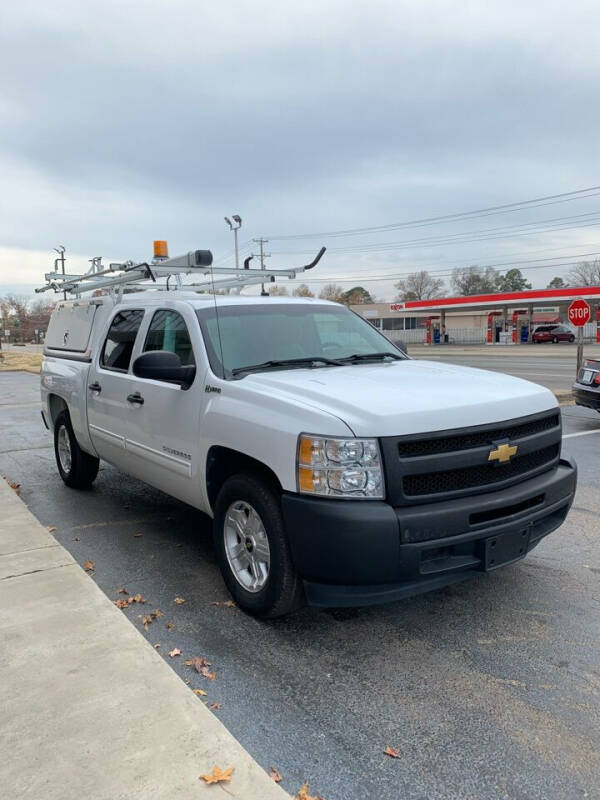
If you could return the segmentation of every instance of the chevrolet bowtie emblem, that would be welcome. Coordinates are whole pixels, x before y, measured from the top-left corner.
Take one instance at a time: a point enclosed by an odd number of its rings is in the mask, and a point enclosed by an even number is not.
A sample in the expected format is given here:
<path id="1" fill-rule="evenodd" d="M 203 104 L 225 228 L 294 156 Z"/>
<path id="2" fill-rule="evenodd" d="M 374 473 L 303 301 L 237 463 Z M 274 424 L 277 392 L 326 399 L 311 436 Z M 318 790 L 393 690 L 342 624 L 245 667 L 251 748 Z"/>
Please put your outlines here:
<path id="1" fill-rule="evenodd" d="M 518 447 L 517 445 L 511 445 L 507 442 L 498 445 L 495 449 L 491 450 L 488 457 L 488 461 L 495 461 L 499 463 L 504 463 L 509 462 L 512 457 L 517 453 Z"/>

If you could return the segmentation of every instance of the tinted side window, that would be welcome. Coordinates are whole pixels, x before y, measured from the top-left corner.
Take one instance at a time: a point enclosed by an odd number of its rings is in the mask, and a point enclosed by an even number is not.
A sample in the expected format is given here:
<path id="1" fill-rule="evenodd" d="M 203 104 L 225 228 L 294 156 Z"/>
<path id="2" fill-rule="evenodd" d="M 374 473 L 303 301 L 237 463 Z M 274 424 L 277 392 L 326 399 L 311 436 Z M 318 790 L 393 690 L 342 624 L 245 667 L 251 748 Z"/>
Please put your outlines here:
<path id="1" fill-rule="evenodd" d="M 118 313 L 114 318 L 110 326 L 103 348 L 100 362 L 103 367 L 126 372 L 128 369 L 136 337 L 144 315 L 143 310 L 127 310 Z"/>
<path id="2" fill-rule="evenodd" d="M 165 310 L 155 312 L 150 325 L 144 346 L 144 352 L 150 351 L 161 350 L 172 352 L 178 355 L 183 366 L 195 364 L 191 342 L 186 324 L 182 316 L 177 312 Z"/>

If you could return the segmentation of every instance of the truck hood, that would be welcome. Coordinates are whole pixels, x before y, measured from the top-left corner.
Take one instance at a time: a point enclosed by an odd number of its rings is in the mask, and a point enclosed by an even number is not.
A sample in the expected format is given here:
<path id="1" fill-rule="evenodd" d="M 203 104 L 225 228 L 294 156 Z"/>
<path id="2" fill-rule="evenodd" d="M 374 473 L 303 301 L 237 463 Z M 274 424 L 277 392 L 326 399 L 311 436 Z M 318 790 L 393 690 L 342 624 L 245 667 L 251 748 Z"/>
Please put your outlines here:
<path id="1" fill-rule="evenodd" d="M 307 405 L 318 408 L 343 420 L 357 436 L 388 436 L 453 429 L 503 421 L 547 410 L 557 406 L 556 399 L 551 391 L 537 384 L 508 375 L 472 368 L 431 361 L 407 360 L 389 363 L 363 364 L 335 367 L 283 370 L 249 374 L 243 380 L 259 393 L 267 393 L 274 398 L 301 400 Z"/>

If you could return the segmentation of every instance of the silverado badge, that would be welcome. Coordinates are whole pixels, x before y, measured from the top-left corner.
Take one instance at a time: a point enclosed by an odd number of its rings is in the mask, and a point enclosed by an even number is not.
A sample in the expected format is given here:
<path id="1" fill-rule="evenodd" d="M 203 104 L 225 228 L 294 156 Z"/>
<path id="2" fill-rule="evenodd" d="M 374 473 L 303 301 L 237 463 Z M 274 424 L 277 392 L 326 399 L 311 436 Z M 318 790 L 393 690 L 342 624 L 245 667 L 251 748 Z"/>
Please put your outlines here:
<path id="1" fill-rule="evenodd" d="M 495 446 L 495 448 L 491 450 L 488 457 L 488 461 L 497 462 L 498 464 L 509 462 L 512 457 L 517 453 L 518 447 L 517 445 L 511 445 L 508 441 Z"/>

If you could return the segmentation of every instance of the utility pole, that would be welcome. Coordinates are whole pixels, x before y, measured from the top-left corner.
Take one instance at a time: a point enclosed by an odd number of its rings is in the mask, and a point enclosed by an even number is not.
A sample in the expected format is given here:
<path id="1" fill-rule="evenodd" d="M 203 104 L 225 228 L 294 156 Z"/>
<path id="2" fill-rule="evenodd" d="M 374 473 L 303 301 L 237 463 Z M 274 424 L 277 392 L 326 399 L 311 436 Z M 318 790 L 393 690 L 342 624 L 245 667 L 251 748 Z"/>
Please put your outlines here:
<path id="1" fill-rule="evenodd" d="M 260 259 L 261 266 L 261 270 L 265 269 L 264 259 L 272 255 L 264 252 L 264 246 L 269 240 L 262 238 L 257 239 L 253 239 L 253 241 L 259 244 L 260 251 L 258 255 Z M 265 291 L 264 282 L 261 286 L 261 296 L 267 296 L 268 293 Z"/>

